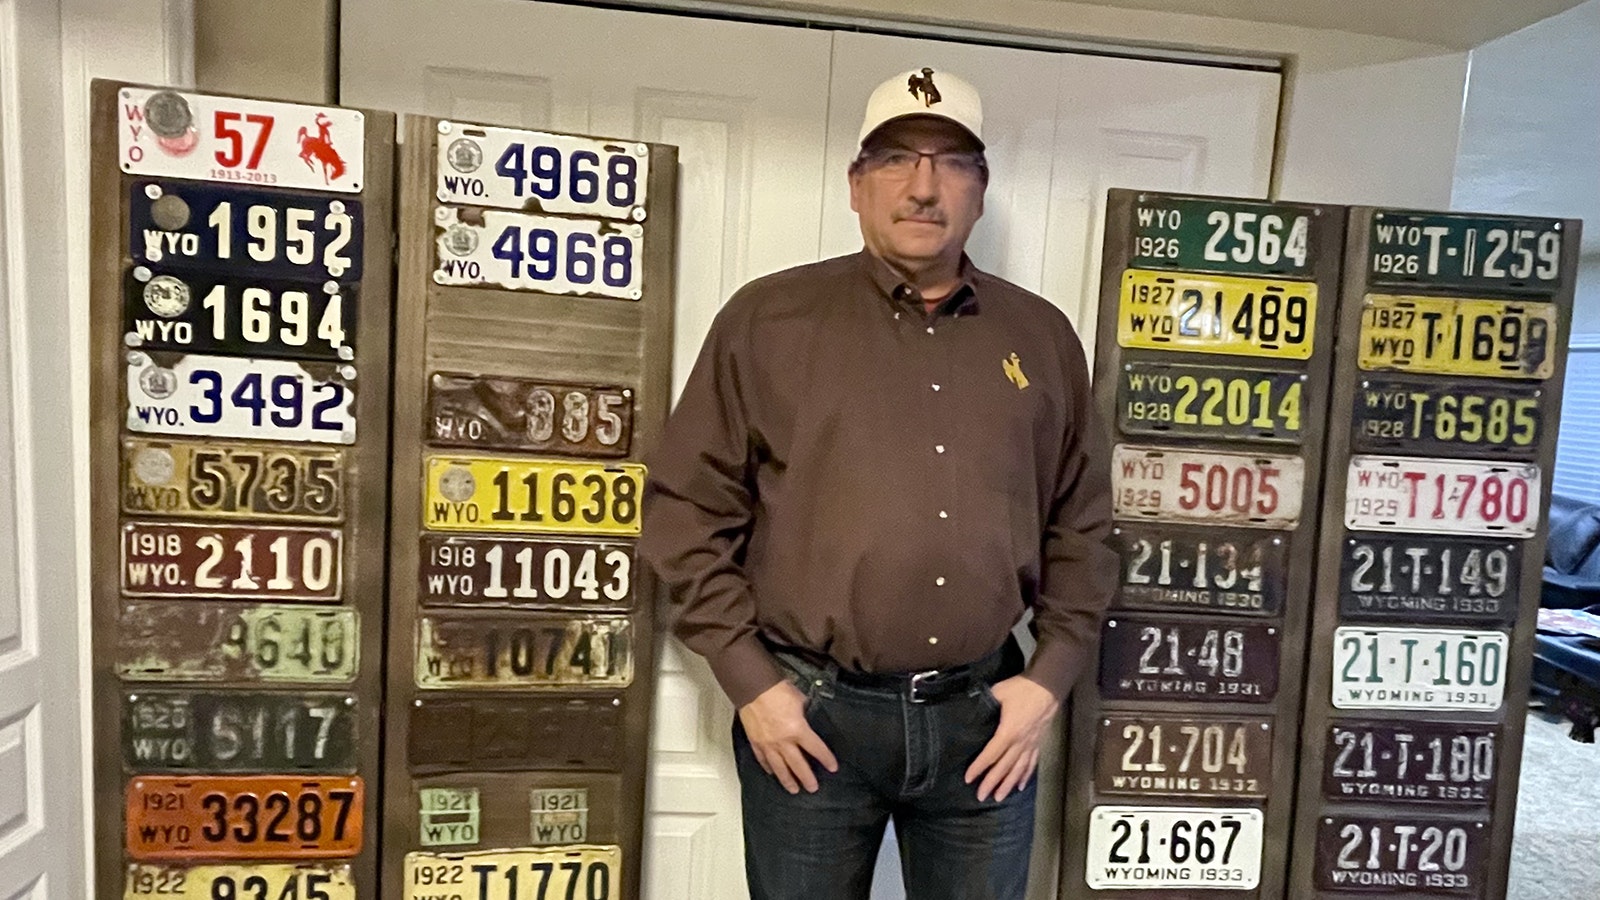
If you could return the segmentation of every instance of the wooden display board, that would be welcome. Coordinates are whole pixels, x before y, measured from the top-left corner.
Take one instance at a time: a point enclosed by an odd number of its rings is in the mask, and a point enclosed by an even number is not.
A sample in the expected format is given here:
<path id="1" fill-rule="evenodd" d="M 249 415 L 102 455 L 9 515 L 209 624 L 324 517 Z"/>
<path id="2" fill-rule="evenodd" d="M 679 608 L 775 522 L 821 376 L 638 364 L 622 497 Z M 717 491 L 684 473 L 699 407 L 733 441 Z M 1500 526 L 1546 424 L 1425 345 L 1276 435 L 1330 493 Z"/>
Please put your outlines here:
<path id="1" fill-rule="evenodd" d="M 399 300 L 396 339 L 385 786 L 384 896 L 409 899 L 479 890 L 480 878 L 511 892 L 520 880 L 549 879 L 538 895 L 638 898 L 654 659 L 654 586 L 634 555 L 644 471 L 637 461 L 659 434 L 670 404 L 677 168 L 675 147 L 406 117 L 400 176 Z"/>
<path id="2" fill-rule="evenodd" d="M 1546 521 L 1580 240 L 1579 221 L 1359 208 L 1350 211 L 1320 537 L 1321 549 L 1308 668 L 1290 894 L 1296 897 L 1505 897 L 1546 537 Z"/>
<path id="3" fill-rule="evenodd" d="M 1112 190 L 1108 195 L 1094 386 L 1097 406 L 1114 435 L 1115 544 L 1121 557 L 1120 589 L 1104 624 L 1100 651 L 1073 694 L 1061 896 L 1283 898 L 1293 792 L 1303 658 L 1316 544 L 1314 538 L 1343 232 L 1343 207 Z"/>
<path id="4" fill-rule="evenodd" d="M 387 498 L 393 117 L 387 114 L 95 81 L 92 92 L 91 515 L 96 891 L 103 898 L 161 895 L 201 899 L 257 896 L 344 900 L 377 895 L 378 765 Z"/>

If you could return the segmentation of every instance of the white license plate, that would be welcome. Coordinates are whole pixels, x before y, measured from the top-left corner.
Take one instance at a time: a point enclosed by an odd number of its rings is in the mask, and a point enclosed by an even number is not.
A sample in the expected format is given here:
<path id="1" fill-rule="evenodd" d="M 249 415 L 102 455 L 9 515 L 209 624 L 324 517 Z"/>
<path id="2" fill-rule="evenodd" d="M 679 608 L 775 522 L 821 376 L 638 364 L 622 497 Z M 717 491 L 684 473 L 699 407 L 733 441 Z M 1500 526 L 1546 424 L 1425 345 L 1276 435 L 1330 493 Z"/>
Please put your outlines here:
<path id="1" fill-rule="evenodd" d="M 1260 810 L 1241 808 L 1098 806 L 1091 811 L 1087 851 L 1086 880 L 1091 889 L 1196 888 L 1250 890 L 1259 883 L 1265 818 Z"/>
<path id="2" fill-rule="evenodd" d="M 330 364 L 304 364 L 291 361 L 188 354 L 174 357 L 164 366 L 145 351 L 130 351 L 127 356 L 127 428 L 134 432 L 348 444 L 355 442 L 354 389 Z M 346 365 L 344 375 L 353 377 L 354 370 Z"/>
<path id="3" fill-rule="evenodd" d="M 445 121 L 440 123 L 437 144 L 437 197 L 441 202 L 568 215 L 644 220 L 650 149 L 646 144 Z"/>
<path id="4" fill-rule="evenodd" d="M 1304 464 L 1299 456 L 1187 450 L 1119 445 L 1115 448 L 1113 474 L 1115 514 L 1118 518 L 1225 524 L 1288 529 L 1296 526 L 1301 510 Z"/>
<path id="5" fill-rule="evenodd" d="M 492 210 L 481 210 L 481 225 L 463 222 L 456 207 L 438 207 L 434 218 L 441 231 L 437 241 L 438 265 L 432 278 L 440 285 L 491 286 L 553 294 L 570 294 L 636 300 L 642 296 L 643 226 L 636 224 L 560 218 Z"/>
<path id="6" fill-rule="evenodd" d="M 1541 471 L 1535 464 L 1357 455 L 1350 460 L 1347 478 L 1345 524 L 1351 530 L 1362 530 L 1530 537 L 1536 532 L 1539 518 Z"/>
<path id="7" fill-rule="evenodd" d="M 248 185 L 359 193 L 364 185 L 364 115 L 356 110 L 208 95 L 162 89 L 128 87 L 119 91 L 119 162 L 123 172 L 137 175 L 164 176 Z"/>
<path id="8" fill-rule="evenodd" d="M 1343 709 L 1448 709 L 1482 711 L 1496 711 L 1502 704 L 1508 660 L 1508 637 L 1504 632 L 1413 628 L 1381 628 L 1337 627 L 1334 637 L 1333 706 Z"/>

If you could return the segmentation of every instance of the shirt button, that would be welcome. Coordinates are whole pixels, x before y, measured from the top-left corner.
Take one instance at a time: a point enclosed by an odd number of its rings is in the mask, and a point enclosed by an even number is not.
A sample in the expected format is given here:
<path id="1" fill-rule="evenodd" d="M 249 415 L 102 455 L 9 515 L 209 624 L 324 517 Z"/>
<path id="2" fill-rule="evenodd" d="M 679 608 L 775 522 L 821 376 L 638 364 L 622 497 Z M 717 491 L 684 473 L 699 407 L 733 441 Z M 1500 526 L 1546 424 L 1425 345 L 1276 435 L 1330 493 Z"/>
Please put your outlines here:
<path id="1" fill-rule="evenodd" d="M 934 334 L 934 326 L 928 326 L 926 330 L 929 335 Z"/>
<path id="2" fill-rule="evenodd" d="M 943 454 L 945 451 L 945 447 L 942 443 L 935 446 L 936 453 Z"/>
<path id="3" fill-rule="evenodd" d="M 948 515 L 947 511 L 941 510 L 938 515 L 942 519 L 947 519 Z"/>
<path id="4" fill-rule="evenodd" d="M 943 586 L 946 581 L 945 577 L 940 576 L 935 579 L 936 586 Z"/>
<path id="5" fill-rule="evenodd" d="M 928 641 L 931 645 L 935 645 L 939 642 L 937 637 L 929 637 Z"/>
<path id="6" fill-rule="evenodd" d="M 935 382 L 931 387 L 933 391 L 937 392 L 941 390 L 941 386 Z"/>
<path id="7" fill-rule="evenodd" d="M 894 317 L 897 321 L 898 320 L 902 317 L 900 312 L 896 312 L 894 313 Z"/>

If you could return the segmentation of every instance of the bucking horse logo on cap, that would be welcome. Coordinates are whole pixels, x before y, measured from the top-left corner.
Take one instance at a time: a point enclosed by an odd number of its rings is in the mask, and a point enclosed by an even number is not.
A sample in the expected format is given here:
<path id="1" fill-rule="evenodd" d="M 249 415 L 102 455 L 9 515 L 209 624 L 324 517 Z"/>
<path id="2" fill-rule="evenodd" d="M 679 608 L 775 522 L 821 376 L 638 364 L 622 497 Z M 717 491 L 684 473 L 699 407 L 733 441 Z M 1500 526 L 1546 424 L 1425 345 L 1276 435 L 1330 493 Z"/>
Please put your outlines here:
<path id="1" fill-rule="evenodd" d="M 933 68 L 925 67 L 920 70 L 920 74 L 913 73 L 908 80 L 909 93 L 923 102 L 925 107 L 930 107 L 942 100 L 941 94 L 933 81 Z"/>

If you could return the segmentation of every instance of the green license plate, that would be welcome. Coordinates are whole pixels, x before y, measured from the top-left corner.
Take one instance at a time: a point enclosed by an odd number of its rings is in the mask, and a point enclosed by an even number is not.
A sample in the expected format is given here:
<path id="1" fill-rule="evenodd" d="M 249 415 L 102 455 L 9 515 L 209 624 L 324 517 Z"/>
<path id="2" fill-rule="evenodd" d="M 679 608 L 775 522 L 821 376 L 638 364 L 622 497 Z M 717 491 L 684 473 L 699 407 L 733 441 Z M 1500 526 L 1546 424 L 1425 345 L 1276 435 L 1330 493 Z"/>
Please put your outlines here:
<path id="1" fill-rule="evenodd" d="M 1118 418 L 1123 433 L 1189 437 L 1206 437 L 1298 443 L 1301 438 L 1306 375 L 1297 372 L 1139 362 L 1126 363 L 1118 383 Z"/>
<path id="2" fill-rule="evenodd" d="M 1418 285 L 1472 289 L 1554 292 L 1561 279 L 1564 234 L 1559 220 L 1407 213 L 1395 211 L 1374 212 L 1369 233 L 1369 278 L 1371 284 Z"/>
<path id="3" fill-rule="evenodd" d="M 1310 240 L 1311 221 L 1322 212 L 1315 207 L 1171 197 L 1154 194 L 1141 194 L 1133 206 L 1129 266 L 1139 267 L 1298 277 L 1310 277 L 1318 255 Z"/>

